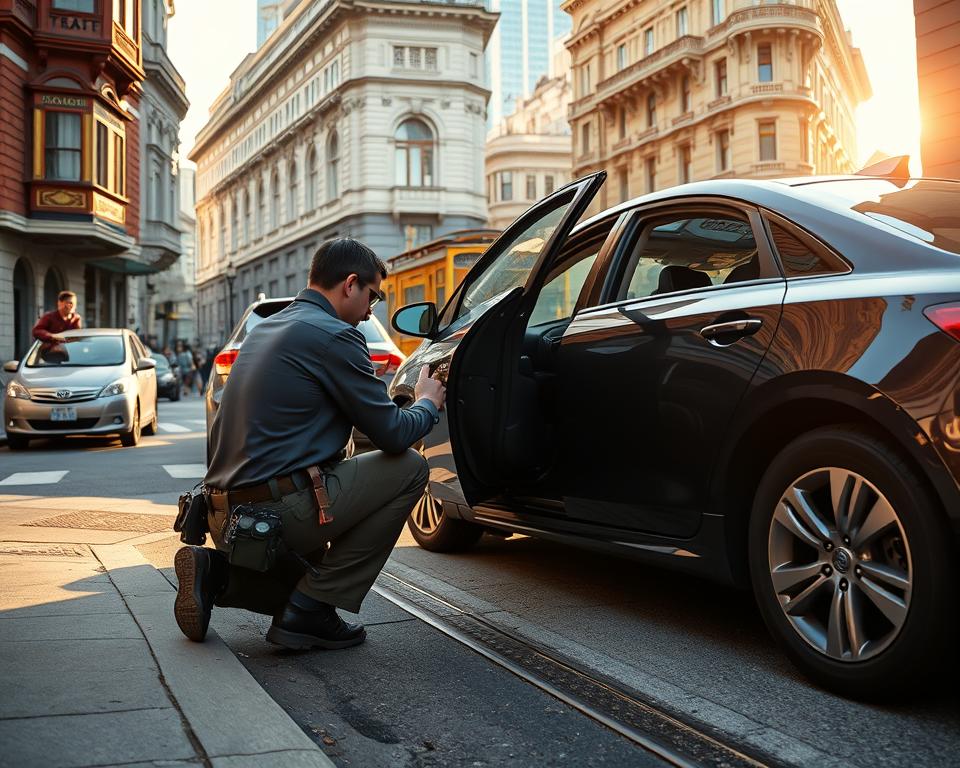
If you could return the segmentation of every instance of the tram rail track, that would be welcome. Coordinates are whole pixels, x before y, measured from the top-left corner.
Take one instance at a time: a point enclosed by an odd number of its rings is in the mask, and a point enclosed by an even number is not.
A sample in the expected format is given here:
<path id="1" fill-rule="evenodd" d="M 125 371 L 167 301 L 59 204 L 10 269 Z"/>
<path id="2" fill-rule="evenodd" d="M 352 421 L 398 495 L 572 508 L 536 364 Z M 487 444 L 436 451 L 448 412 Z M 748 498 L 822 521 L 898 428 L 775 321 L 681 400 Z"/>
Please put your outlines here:
<path id="1" fill-rule="evenodd" d="M 380 596 L 449 637 L 592 719 L 600 723 L 669 764 L 681 768 L 763 768 L 784 763 L 752 748 L 734 744 L 727 738 L 643 698 L 638 692 L 628 690 L 550 649 L 541 647 L 476 613 L 384 569 L 374 589 Z"/>

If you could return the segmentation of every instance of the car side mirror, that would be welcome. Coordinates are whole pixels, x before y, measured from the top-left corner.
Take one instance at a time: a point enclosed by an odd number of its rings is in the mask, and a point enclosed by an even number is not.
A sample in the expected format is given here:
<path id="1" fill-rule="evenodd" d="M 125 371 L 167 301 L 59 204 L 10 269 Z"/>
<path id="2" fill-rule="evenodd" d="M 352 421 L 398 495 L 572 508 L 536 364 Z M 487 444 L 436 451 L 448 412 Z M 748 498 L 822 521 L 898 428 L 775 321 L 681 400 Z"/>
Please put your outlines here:
<path id="1" fill-rule="evenodd" d="M 424 338 L 431 338 L 436 331 L 437 317 L 437 310 L 434 302 L 422 302 L 409 305 L 400 309 L 394 314 L 391 322 L 394 329 L 405 335 Z"/>
<path id="2" fill-rule="evenodd" d="M 151 358 L 144 357 L 140 359 L 135 370 L 139 372 L 141 371 L 152 370 L 156 369 L 156 361 Z"/>
<path id="3" fill-rule="evenodd" d="M 3 364 L 3 371 L 11 373 L 16 373 L 18 369 L 20 360 L 10 360 Z"/>

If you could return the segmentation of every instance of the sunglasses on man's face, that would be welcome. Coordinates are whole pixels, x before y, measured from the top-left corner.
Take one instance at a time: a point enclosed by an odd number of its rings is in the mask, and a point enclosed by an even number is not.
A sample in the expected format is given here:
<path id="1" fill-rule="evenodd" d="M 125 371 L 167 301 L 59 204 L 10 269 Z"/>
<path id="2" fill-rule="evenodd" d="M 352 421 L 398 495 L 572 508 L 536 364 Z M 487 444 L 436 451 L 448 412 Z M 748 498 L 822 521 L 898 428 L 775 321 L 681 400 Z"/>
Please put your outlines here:
<path id="1" fill-rule="evenodd" d="M 386 297 L 384 293 L 373 288 L 368 286 L 369 294 L 369 306 L 371 309 L 380 302 L 386 300 Z"/>

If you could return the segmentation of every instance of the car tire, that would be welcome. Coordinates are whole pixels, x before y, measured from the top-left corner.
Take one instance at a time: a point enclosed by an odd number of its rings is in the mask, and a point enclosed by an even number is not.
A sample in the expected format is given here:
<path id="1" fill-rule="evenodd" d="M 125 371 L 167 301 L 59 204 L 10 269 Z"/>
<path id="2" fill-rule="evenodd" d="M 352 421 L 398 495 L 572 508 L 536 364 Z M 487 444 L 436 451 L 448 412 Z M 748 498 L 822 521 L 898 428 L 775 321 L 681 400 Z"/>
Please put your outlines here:
<path id="1" fill-rule="evenodd" d="M 485 530 L 481 527 L 465 521 L 451 518 L 443 512 L 444 502 L 434 497 L 428 484 L 423 496 L 414 507 L 407 521 L 408 528 L 419 545 L 425 549 L 435 552 L 455 552 L 469 550 L 479 541 Z"/>
<path id="2" fill-rule="evenodd" d="M 759 485 L 752 510 L 749 534 L 749 560 L 754 593 L 766 625 L 795 665 L 820 685 L 846 697 L 884 701 L 949 676 L 954 656 L 956 581 L 951 540 L 941 506 L 924 479 L 888 441 L 857 425 L 820 428 L 792 441 L 773 459 Z"/>
<path id="3" fill-rule="evenodd" d="M 20 450 L 26 450 L 29 446 L 30 438 L 16 435 L 7 434 L 6 439 L 8 448 L 13 451 Z"/>
<path id="4" fill-rule="evenodd" d="M 130 430 L 121 434 L 121 442 L 124 447 L 133 447 L 139 444 L 141 433 L 140 410 L 139 403 L 137 403 L 134 410 L 132 426 Z"/>
<path id="5" fill-rule="evenodd" d="M 143 434 L 149 436 L 155 436 L 158 432 L 158 409 L 156 404 L 153 418 L 150 423 L 143 427 Z"/>
<path id="6" fill-rule="evenodd" d="M 179 385 L 175 391 L 168 397 L 171 402 L 179 401 L 181 396 Z"/>

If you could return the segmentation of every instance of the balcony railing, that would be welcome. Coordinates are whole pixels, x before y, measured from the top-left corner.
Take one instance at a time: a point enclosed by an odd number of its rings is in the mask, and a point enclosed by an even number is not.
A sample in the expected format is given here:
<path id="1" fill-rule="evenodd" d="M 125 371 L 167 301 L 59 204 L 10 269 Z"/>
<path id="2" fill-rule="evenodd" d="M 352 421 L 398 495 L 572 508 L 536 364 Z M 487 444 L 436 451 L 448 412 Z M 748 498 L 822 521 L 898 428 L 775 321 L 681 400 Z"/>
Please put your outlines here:
<path id="1" fill-rule="evenodd" d="M 751 92 L 755 95 L 781 94 L 784 90 L 783 82 L 770 82 L 768 83 L 759 83 L 751 86 Z"/>
<path id="2" fill-rule="evenodd" d="M 688 110 L 688 111 L 678 116 L 673 118 L 671 122 L 673 126 L 676 126 L 688 122 L 692 120 L 694 115 L 693 111 Z"/>
<path id="3" fill-rule="evenodd" d="M 613 91 L 622 89 L 627 83 L 639 81 L 670 64 L 690 55 L 701 56 L 704 43 L 702 36 L 686 35 L 673 42 L 603 80 L 598 85 L 597 90 L 598 96 L 604 96 Z"/>
<path id="4" fill-rule="evenodd" d="M 724 21 L 708 30 L 706 36 L 711 41 L 717 38 L 741 33 L 753 29 L 762 29 L 769 26 L 802 28 L 823 37 L 821 22 L 816 11 L 806 5 L 781 3 L 774 5 L 750 6 L 732 11 Z"/>

